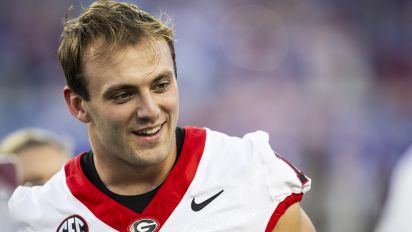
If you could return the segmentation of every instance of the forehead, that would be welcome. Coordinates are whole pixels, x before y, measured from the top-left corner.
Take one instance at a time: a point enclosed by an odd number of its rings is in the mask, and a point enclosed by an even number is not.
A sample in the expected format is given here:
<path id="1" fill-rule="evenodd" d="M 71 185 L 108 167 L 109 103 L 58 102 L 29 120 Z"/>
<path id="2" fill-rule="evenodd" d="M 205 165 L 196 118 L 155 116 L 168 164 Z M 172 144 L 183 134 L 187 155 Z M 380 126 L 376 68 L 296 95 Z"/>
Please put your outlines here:
<path id="1" fill-rule="evenodd" d="M 83 56 L 82 62 L 83 72 L 86 78 L 96 78 L 96 76 L 113 75 L 120 76 L 125 75 L 129 72 L 133 72 L 135 75 L 138 73 L 146 75 L 161 69 L 173 69 L 173 62 L 170 49 L 165 39 L 161 38 L 145 38 L 134 44 L 128 45 L 121 47 L 112 47 L 99 40 L 87 47 Z"/>
<path id="2" fill-rule="evenodd" d="M 18 153 L 19 166 L 23 169 L 23 182 L 32 181 L 38 181 L 42 182 L 47 180 L 56 172 L 61 168 L 69 157 L 65 152 L 65 151 L 53 145 L 41 145 L 27 148 Z"/>

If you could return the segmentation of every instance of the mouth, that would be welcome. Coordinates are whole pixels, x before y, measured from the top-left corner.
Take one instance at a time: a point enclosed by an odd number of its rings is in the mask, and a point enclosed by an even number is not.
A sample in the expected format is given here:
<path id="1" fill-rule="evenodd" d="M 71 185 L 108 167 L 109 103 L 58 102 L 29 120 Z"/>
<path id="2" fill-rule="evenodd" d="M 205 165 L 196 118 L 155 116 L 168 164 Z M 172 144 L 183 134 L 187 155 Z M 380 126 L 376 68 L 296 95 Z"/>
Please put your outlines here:
<path id="1" fill-rule="evenodd" d="M 157 126 L 143 129 L 139 130 L 136 130 L 132 131 L 132 133 L 138 136 L 147 137 L 151 137 L 156 135 L 160 132 L 162 128 L 165 123 L 165 122 Z"/>

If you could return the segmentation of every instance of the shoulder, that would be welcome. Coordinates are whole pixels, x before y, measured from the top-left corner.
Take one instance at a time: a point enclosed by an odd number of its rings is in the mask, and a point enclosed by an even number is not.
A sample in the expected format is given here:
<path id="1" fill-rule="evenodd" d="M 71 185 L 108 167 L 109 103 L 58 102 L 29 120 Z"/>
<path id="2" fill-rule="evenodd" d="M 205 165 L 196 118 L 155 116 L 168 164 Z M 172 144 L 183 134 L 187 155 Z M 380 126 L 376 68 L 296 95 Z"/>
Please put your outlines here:
<path id="1" fill-rule="evenodd" d="M 248 133 L 241 137 L 232 136 L 206 128 L 204 150 L 194 179 L 188 191 L 189 196 L 200 197 L 204 194 L 209 195 L 224 190 L 224 192 L 217 202 L 221 201 L 219 207 L 235 207 L 237 214 L 249 215 L 247 220 L 242 221 L 244 227 L 252 231 L 259 227 L 259 231 L 263 231 L 266 223 L 268 228 L 274 228 L 279 218 L 294 204 L 301 200 L 304 193 L 310 189 L 311 180 L 298 169 L 275 152 L 270 145 L 268 132 L 260 131 Z M 223 217 L 231 215 L 232 211 L 226 210 Z M 251 226 L 251 222 L 255 222 L 256 226 Z M 252 215 L 260 215 L 257 217 Z"/>
<path id="2" fill-rule="evenodd" d="M 201 164 L 199 165 L 208 165 L 212 169 L 225 170 L 222 175 L 226 176 L 231 174 L 236 175 L 244 172 L 259 174 L 273 196 L 279 196 L 280 201 L 286 197 L 293 193 L 304 193 L 310 189 L 311 182 L 310 178 L 306 177 L 301 171 L 274 151 L 270 145 L 269 140 L 269 134 L 261 130 L 245 134 L 243 137 L 238 137 L 232 136 L 206 128 L 206 141 Z"/>
<path id="3" fill-rule="evenodd" d="M 218 149 L 220 150 L 236 152 L 236 154 L 246 156 L 251 156 L 257 154 L 263 150 L 271 151 L 269 143 L 269 136 L 266 132 L 262 131 L 258 131 L 246 134 L 242 137 L 230 136 L 224 133 L 205 128 L 206 132 L 206 148 L 211 150 Z"/>
<path id="4" fill-rule="evenodd" d="M 230 136 L 224 133 L 212 130 L 205 128 L 206 132 L 206 149 L 225 149 L 225 151 L 233 151 L 239 155 L 248 156 L 260 156 L 263 158 L 268 157 L 271 159 L 277 160 L 278 158 L 275 153 L 272 149 L 269 142 L 269 134 L 264 131 L 259 130 L 257 131 L 248 133 L 241 137 L 234 136 Z"/>
<path id="5" fill-rule="evenodd" d="M 222 167 L 226 167 L 231 166 L 234 172 L 237 168 L 245 168 L 260 162 L 261 149 L 270 149 L 268 141 L 268 135 L 262 131 L 247 134 L 242 137 L 230 136 L 221 132 L 211 130 L 206 128 L 206 140 L 202 160 L 205 162 L 220 163 Z M 268 145 L 262 148 L 262 144 Z"/>
<path id="6" fill-rule="evenodd" d="M 62 205 L 65 200 L 64 187 L 65 181 L 64 183 L 65 178 L 63 168 L 42 186 L 26 187 L 20 186 L 15 190 L 8 203 L 10 213 L 12 220 L 19 224 L 29 223 L 34 226 L 37 223 L 44 223 L 45 216 L 49 217 L 51 215 L 58 204 Z M 29 209 L 30 213 L 27 213 Z"/>

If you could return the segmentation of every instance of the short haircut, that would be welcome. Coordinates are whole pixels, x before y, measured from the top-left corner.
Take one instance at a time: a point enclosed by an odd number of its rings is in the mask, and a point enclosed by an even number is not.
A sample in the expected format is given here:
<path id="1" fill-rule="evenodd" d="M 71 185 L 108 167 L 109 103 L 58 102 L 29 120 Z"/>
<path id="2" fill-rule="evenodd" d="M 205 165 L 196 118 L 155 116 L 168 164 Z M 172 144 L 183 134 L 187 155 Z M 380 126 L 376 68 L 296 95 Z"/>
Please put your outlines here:
<path id="1" fill-rule="evenodd" d="M 52 146 L 60 150 L 64 151 L 67 155 L 71 154 L 72 147 L 70 142 L 66 139 L 51 132 L 43 129 L 35 128 L 24 128 L 11 133 L 2 140 L 0 144 L 0 154 L 17 154 L 29 148 L 44 146 Z"/>
<path id="2" fill-rule="evenodd" d="M 63 31 L 61 37 L 61 42 L 58 51 L 59 60 L 62 66 L 67 84 L 70 89 L 81 96 L 85 101 L 90 100 L 90 96 L 87 88 L 87 82 L 82 72 L 82 62 L 87 48 L 94 42 L 102 42 L 98 48 L 98 55 L 110 51 L 139 43 L 143 39 L 165 39 L 170 49 L 174 66 L 175 75 L 177 76 L 177 72 L 174 47 L 174 28 L 167 26 L 171 21 L 167 16 L 165 22 L 143 11 L 136 5 L 127 3 L 104 0 L 100 0 L 93 3 L 81 13 L 79 17 L 70 19 L 65 18 Z"/>

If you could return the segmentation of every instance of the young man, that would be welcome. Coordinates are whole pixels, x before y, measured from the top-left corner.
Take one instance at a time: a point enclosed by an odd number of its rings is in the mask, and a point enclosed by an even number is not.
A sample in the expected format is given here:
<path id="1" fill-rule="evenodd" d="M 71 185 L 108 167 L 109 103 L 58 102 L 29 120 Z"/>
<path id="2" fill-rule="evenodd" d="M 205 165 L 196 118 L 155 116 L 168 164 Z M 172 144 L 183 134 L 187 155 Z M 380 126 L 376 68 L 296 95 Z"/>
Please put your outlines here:
<path id="1" fill-rule="evenodd" d="M 175 59 L 172 30 L 134 5 L 109 1 L 97 1 L 84 11 L 79 17 L 66 22 L 59 51 L 59 57 L 65 73 L 67 85 L 64 89 L 64 98 L 72 115 L 87 125 L 92 150 L 76 157 L 65 165 L 64 169 L 41 188 L 19 188 L 14 194 L 9 204 L 11 212 L 22 231 L 116 231 L 139 232 L 166 231 L 248 231 L 314 231 L 312 224 L 298 204 L 304 194 L 310 187 L 310 180 L 299 171 L 274 153 L 269 145 L 267 133 L 261 132 L 250 133 L 241 138 L 235 138 L 208 129 L 191 127 L 177 128 L 179 109 Z M 29 207 L 31 214 L 24 213 Z"/>

